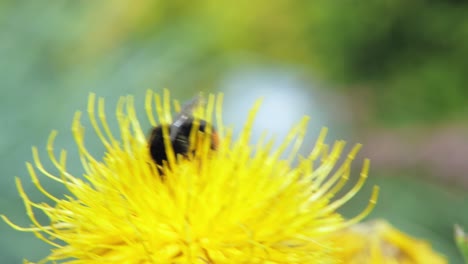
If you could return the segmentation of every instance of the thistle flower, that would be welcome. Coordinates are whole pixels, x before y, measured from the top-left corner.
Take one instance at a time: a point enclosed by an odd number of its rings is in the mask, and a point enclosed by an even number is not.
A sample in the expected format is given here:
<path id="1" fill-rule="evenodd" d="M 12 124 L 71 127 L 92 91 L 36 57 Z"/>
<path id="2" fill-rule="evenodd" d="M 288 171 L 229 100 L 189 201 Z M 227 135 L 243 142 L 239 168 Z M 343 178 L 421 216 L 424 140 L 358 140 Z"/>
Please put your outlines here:
<path id="1" fill-rule="evenodd" d="M 376 220 L 366 223 L 360 223 L 336 233 L 337 244 L 346 245 L 342 249 L 341 256 L 343 259 L 343 263 L 356 264 L 372 264 L 376 263 L 383 264 L 446 264 L 447 260 L 443 256 L 432 250 L 430 246 L 427 242 L 413 238 L 396 229 L 384 220 Z"/>
<path id="2" fill-rule="evenodd" d="M 106 120 L 103 98 L 98 100 L 96 117 L 96 100 L 93 94 L 89 98 L 88 113 L 93 128 L 107 150 L 102 159 L 93 157 L 86 149 L 80 111 L 75 116 L 72 129 L 85 173 L 82 178 L 72 175 L 66 168 L 66 153 L 63 149 L 57 158 L 53 143 L 57 133 L 52 131 L 47 148 L 50 159 L 57 169 L 56 174 L 46 171 L 40 159 L 38 150 L 33 148 L 33 164 L 26 163 L 34 185 L 54 204 L 35 203 L 28 198 L 18 178 L 16 183 L 33 226 L 19 227 L 3 216 L 4 220 L 15 229 L 34 233 L 37 237 L 53 246 L 51 253 L 41 263 L 58 261 L 77 264 L 86 263 L 334 263 L 340 259 L 335 256 L 340 246 L 329 237 L 335 232 L 359 222 L 370 212 L 375 204 L 378 191 L 376 186 L 367 207 L 353 219 L 344 219 L 336 210 L 352 198 L 365 182 L 370 162 L 365 159 L 359 182 L 343 195 L 336 197 L 349 177 L 351 163 L 359 149 L 359 145 L 352 149 L 340 167 L 336 165 L 345 145 L 344 141 L 337 141 L 330 150 L 324 142 L 326 128 L 322 131 L 309 155 L 305 157 L 298 157 L 298 151 L 304 137 L 307 117 L 294 127 L 279 148 L 273 149 L 273 142 L 262 139 L 255 145 L 249 145 L 251 130 L 259 104 L 255 104 L 238 139 L 233 139 L 232 130 L 223 126 L 221 114 L 222 95 L 210 95 L 205 107 L 198 107 L 194 114 L 197 120 L 202 119 L 211 124 L 215 123 L 220 142 L 216 150 L 210 148 L 211 130 L 207 129 L 204 133 L 192 129 L 190 147 L 197 150 L 186 156 L 175 155 L 170 142 L 168 129 L 163 129 L 167 160 L 160 168 L 151 158 L 146 136 L 135 113 L 133 96 L 122 97 L 115 111 L 120 130 L 120 140 L 112 133 Z M 155 112 L 159 118 L 159 124 L 171 124 L 171 101 L 167 90 L 162 97 L 149 91 L 145 106 L 150 124 L 156 127 Z M 52 195 L 44 189 L 36 171 L 66 187 L 72 195 L 61 198 Z M 35 217 L 33 210 L 40 210 L 48 216 L 50 222 L 44 226 Z M 280 158 L 288 147 L 292 148 L 287 158 Z M 180 110 L 179 104 L 175 102 L 176 111 Z M 291 165 L 297 159 L 297 166 Z"/>

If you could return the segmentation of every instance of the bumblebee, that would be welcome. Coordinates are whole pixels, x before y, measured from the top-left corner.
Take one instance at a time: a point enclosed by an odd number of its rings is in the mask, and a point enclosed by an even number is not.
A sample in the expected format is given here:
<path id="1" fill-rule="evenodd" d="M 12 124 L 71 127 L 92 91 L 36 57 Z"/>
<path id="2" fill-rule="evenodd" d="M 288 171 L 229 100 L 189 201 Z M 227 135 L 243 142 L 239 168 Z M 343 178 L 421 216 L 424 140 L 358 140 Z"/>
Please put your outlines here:
<path id="1" fill-rule="evenodd" d="M 195 123 L 195 118 L 193 114 L 194 109 L 201 104 L 202 98 L 198 97 L 193 99 L 184 105 L 180 113 L 176 116 L 175 121 L 171 124 L 165 124 L 154 127 L 150 134 L 148 143 L 149 145 L 149 150 L 152 158 L 157 165 L 162 166 L 164 161 L 168 159 L 164 141 L 163 127 L 167 127 L 169 134 L 171 144 L 175 155 L 182 155 L 187 157 L 189 153 L 191 144 L 190 139 L 190 134 Z M 216 131 L 213 126 L 204 120 L 200 119 L 197 119 L 197 129 L 205 134 L 209 126 L 211 129 L 211 141 L 210 145 L 211 149 L 216 150 L 218 146 L 218 136 Z M 191 151 L 194 155 L 196 149 Z"/>

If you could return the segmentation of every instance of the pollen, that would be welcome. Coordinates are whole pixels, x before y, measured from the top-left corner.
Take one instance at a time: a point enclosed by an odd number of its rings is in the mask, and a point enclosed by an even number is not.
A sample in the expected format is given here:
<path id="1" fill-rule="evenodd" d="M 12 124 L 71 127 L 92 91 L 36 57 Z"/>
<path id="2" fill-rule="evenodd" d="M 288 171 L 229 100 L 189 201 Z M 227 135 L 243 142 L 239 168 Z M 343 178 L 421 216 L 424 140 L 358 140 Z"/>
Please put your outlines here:
<path id="1" fill-rule="evenodd" d="M 16 230 L 34 233 L 40 239 L 52 246 L 51 252 L 40 263 L 188 263 L 339 263 L 340 246 L 331 236 L 359 222 L 369 214 L 377 201 L 378 187 L 375 187 L 366 208 L 350 220 L 345 218 L 336 211 L 354 197 L 364 184 L 368 175 L 370 161 L 364 160 L 359 179 L 353 186 L 347 186 L 352 162 L 360 148 L 359 144 L 344 154 L 345 141 L 337 141 L 329 147 L 325 142 L 327 129 L 323 129 L 306 156 L 300 156 L 299 152 L 306 133 L 307 116 L 294 126 L 279 147 L 274 148 L 274 142 L 263 136 L 257 143 L 251 144 L 251 131 L 260 102 L 254 105 L 239 136 L 234 138 L 233 128 L 224 127 L 222 117 L 222 94 L 208 96 L 206 104 L 194 109 L 195 120 L 202 120 L 211 125 L 204 132 L 193 128 L 190 134 L 190 149 L 194 150 L 183 156 L 173 151 L 167 126 L 163 126 L 163 137 L 167 159 L 161 166 L 152 161 L 148 145 L 148 131 L 144 131 L 137 116 L 133 96 L 122 97 L 117 105 L 115 116 L 119 126 L 119 131 L 112 131 L 107 121 L 104 100 L 91 93 L 87 111 L 92 128 L 106 149 L 103 157 L 95 157 L 87 150 L 81 111 L 75 114 L 72 129 L 84 174 L 76 175 L 66 169 L 66 151 L 55 152 L 54 141 L 58 132 L 52 131 L 47 146 L 47 152 L 50 160 L 56 169 L 52 173 L 43 167 L 38 148 L 33 148 L 33 163 L 26 163 L 31 179 L 40 192 L 50 199 L 50 203 L 36 203 L 27 196 L 20 180 L 16 179 L 17 187 L 31 222 L 31 227 L 20 227 L 3 215 L 3 220 Z M 173 123 L 173 112 L 181 111 L 180 103 L 172 101 L 167 90 L 161 96 L 148 90 L 145 102 L 147 116 L 144 125 L 156 126 Z M 43 185 L 49 179 L 65 186 L 71 194 L 61 198 L 50 194 Z M 41 210 L 49 219 L 46 225 L 39 223 L 34 213 Z M 216 128 L 217 149 L 209 147 Z"/>

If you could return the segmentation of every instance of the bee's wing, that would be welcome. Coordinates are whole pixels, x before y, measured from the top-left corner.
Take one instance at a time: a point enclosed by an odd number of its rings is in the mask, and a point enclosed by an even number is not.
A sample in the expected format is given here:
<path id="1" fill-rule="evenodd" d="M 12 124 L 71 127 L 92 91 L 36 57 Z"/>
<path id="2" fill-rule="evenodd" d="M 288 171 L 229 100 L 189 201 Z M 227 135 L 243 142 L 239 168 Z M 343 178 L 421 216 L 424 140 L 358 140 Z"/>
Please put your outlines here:
<path id="1" fill-rule="evenodd" d="M 193 118 L 193 112 L 195 108 L 203 104 L 204 102 L 202 95 L 198 95 L 184 104 L 181 110 L 176 117 L 174 122 L 171 125 L 170 133 L 170 137 L 171 141 L 174 141 L 181 128 L 184 123 Z"/>

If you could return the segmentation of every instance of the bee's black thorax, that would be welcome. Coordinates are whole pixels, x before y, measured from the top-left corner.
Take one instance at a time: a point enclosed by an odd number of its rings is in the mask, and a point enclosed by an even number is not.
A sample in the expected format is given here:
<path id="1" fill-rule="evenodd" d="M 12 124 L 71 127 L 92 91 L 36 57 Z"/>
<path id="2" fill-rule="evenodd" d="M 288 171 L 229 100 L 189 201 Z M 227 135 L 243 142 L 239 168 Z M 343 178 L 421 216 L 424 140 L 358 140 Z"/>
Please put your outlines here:
<path id="1" fill-rule="evenodd" d="M 171 142 L 174 153 L 176 156 L 180 154 L 185 156 L 189 153 L 190 144 L 189 140 L 191 131 L 194 124 L 193 118 L 185 122 L 180 126 L 176 128 L 171 125 L 161 125 L 154 128 L 151 133 L 149 140 L 149 148 L 152 159 L 154 160 L 156 164 L 161 165 L 168 159 L 165 145 L 164 140 L 163 126 L 168 127 L 168 137 L 173 129 L 177 129 L 177 132 Z M 199 120 L 198 125 L 198 131 L 205 132 L 207 126 L 207 122 L 203 120 Z M 213 144 L 212 148 L 214 149 L 217 147 Z"/>

